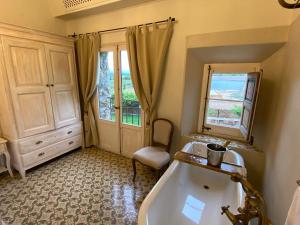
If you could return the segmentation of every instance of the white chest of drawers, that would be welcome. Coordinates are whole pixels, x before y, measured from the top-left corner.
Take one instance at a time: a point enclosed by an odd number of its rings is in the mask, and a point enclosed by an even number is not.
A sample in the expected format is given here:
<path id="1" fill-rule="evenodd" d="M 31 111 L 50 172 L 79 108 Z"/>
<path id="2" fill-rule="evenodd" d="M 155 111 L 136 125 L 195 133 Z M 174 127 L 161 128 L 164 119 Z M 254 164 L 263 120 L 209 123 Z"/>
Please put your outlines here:
<path id="1" fill-rule="evenodd" d="M 58 129 L 53 131 L 30 137 L 14 141 L 11 141 L 8 143 L 11 155 L 12 155 L 12 163 L 14 168 L 18 170 L 24 179 L 26 170 L 38 165 L 58 156 L 75 149 L 83 146 L 82 129 L 82 124 L 78 123 L 70 126 Z"/>
<path id="2" fill-rule="evenodd" d="M 25 171 L 52 158 L 79 147 L 82 146 L 82 128 L 77 74 L 74 45 L 74 40 L 65 37 L 42 32 L 25 28 L 0 23 L 0 123 L 2 134 L 8 141 L 7 143 L 13 167 L 18 170 L 23 178 L 25 175 Z"/>

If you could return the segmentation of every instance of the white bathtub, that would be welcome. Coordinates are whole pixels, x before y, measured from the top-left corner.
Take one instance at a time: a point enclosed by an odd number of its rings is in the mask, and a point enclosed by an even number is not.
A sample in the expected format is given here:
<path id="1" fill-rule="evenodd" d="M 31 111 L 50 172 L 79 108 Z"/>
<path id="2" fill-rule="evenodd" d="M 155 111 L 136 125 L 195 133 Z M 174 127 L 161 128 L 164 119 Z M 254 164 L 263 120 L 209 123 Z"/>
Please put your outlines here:
<path id="1" fill-rule="evenodd" d="M 218 225 L 222 225 L 231 224 L 225 215 L 221 215 L 221 206 L 231 205 L 230 210 L 235 213 L 237 208 L 241 206 L 244 196 L 242 189 L 240 184 L 232 182 L 229 176 L 206 169 L 194 166 L 174 160 L 174 161 L 142 203 L 138 218 L 138 225 Z M 184 147 L 183 151 L 206 156 L 206 149 L 204 144 L 193 142 L 188 144 Z M 234 152 L 230 151 L 225 154 L 224 161 L 231 163 L 236 164 L 244 167 L 244 162 L 241 156 Z M 241 173 L 245 175 L 245 168 L 241 168 Z"/>

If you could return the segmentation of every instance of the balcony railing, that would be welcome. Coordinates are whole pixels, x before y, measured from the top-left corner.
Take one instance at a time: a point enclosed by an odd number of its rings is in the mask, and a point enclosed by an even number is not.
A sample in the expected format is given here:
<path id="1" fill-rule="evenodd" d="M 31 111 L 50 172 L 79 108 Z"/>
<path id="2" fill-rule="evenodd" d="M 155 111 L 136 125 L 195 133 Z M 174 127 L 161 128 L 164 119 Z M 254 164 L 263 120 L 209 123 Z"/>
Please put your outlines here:
<path id="1" fill-rule="evenodd" d="M 122 123 L 127 124 L 138 126 L 141 126 L 141 108 L 138 106 L 133 106 L 135 107 L 122 105 Z"/>
<path id="2" fill-rule="evenodd" d="M 125 124 L 137 126 L 141 126 L 141 109 L 138 101 L 132 101 L 128 102 L 123 100 L 122 107 L 121 105 L 122 115 L 122 123 Z M 100 109 L 99 108 L 100 114 L 100 118 L 108 120 L 115 121 L 115 110 L 114 99 L 110 98 L 106 100 L 108 101 L 102 101 L 104 102 L 99 101 L 99 105 Z"/>

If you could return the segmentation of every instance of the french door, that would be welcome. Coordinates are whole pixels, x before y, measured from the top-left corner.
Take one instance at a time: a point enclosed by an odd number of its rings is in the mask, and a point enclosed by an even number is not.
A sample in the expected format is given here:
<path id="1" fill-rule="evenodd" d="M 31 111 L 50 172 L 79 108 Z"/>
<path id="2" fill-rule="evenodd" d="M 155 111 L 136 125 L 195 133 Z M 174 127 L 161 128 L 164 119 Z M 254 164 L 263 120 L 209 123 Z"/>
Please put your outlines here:
<path id="1" fill-rule="evenodd" d="M 127 51 L 124 45 L 115 45 L 102 48 L 99 54 L 98 82 L 97 109 L 98 115 L 97 124 L 99 135 L 100 148 L 109 151 L 129 157 L 132 157 L 134 152 L 143 146 L 144 142 L 144 117 L 138 100 L 135 94 L 130 74 Z"/>

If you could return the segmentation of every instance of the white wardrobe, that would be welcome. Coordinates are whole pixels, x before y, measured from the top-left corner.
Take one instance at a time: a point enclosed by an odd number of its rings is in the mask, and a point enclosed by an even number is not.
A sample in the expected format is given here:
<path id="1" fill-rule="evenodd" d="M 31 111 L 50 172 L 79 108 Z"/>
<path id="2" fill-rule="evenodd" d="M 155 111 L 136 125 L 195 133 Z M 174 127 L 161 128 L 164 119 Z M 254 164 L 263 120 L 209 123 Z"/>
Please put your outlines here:
<path id="1" fill-rule="evenodd" d="M 25 171 L 52 158 L 79 147 L 83 145 L 83 135 L 79 101 L 76 71 L 74 53 L 74 42 L 64 37 L 0 23 L 0 123 L 2 131 L 2 135 L 9 141 L 8 147 L 11 155 L 13 167 L 19 171 L 22 177 L 25 177 Z"/>

